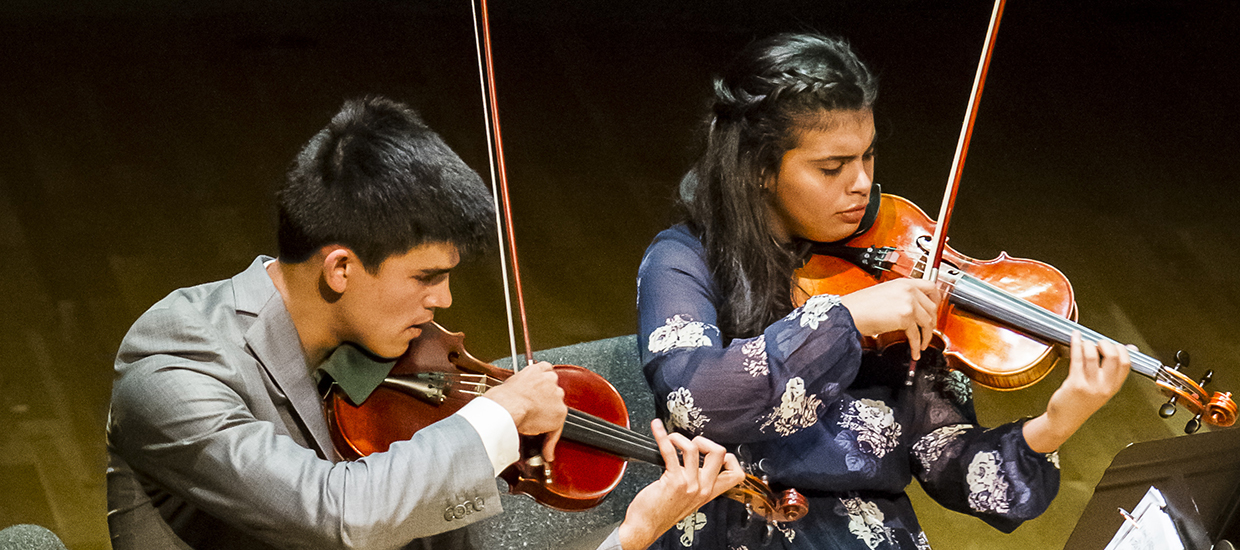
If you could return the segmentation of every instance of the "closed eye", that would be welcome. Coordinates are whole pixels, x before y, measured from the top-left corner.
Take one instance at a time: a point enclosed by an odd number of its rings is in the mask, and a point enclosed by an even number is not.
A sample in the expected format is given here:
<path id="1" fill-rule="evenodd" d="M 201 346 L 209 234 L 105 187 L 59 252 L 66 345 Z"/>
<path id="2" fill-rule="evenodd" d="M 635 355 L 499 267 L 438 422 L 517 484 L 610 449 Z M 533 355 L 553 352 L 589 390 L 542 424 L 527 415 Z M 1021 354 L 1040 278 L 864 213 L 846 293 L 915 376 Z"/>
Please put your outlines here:
<path id="1" fill-rule="evenodd" d="M 838 162 L 834 163 L 830 163 L 819 168 L 825 174 L 831 176 L 839 175 L 842 171 L 843 167 L 845 166 L 845 162 Z"/>
<path id="2" fill-rule="evenodd" d="M 424 272 L 414 276 L 414 279 L 425 285 L 434 285 L 446 280 L 449 274 L 449 270 L 437 270 L 430 272 Z"/>

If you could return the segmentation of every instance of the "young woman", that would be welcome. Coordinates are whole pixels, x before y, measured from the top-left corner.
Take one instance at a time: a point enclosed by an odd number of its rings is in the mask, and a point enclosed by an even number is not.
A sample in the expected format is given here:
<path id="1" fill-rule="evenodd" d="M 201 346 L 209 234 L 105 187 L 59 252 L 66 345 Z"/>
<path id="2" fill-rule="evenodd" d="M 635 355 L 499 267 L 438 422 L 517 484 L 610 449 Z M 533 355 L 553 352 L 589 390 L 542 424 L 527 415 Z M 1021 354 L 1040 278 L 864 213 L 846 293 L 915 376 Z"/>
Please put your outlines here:
<path id="1" fill-rule="evenodd" d="M 969 380 L 945 367 L 941 355 L 927 348 L 942 295 L 931 283 L 898 279 L 843 296 L 808 296 L 795 285 L 794 271 L 805 259 L 806 242 L 837 242 L 865 230 L 879 191 L 873 185 L 875 79 L 844 42 L 820 36 L 782 34 L 749 46 L 723 78 L 717 78 L 703 153 L 680 189 L 687 222 L 660 233 L 645 253 L 638 278 L 639 329 L 645 373 L 667 425 L 690 435 L 703 435 L 733 448 L 753 473 L 768 475 L 775 488 L 794 487 L 809 498 L 810 514 L 794 523 L 780 524 L 770 538 L 762 521 L 746 522 L 744 506 L 720 498 L 684 520 L 655 545 L 659 548 L 757 549 L 762 548 L 929 548 L 904 489 L 914 476 L 937 502 L 1008 532 L 1044 511 L 1057 492 L 1059 477 L 1056 449 L 1121 387 L 1130 364 L 1121 346 L 1072 343 L 1070 373 L 1041 416 L 989 429 L 977 427 Z M 904 331 L 911 346 L 881 356 L 861 350 L 860 336 Z M 909 354 L 920 360 L 913 385 L 905 386 Z"/>

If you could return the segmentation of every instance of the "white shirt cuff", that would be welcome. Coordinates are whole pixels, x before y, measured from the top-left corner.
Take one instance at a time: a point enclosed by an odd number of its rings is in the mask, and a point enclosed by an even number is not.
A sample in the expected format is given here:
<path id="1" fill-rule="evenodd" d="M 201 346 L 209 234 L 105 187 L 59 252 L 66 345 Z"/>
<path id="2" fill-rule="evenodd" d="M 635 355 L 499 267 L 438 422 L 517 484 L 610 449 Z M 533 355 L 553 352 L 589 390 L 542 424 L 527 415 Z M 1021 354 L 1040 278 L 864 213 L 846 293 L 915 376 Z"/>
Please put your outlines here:
<path id="1" fill-rule="evenodd" d="M 485 397 L 477 397 L 460 409 L 456 414 L 463 416 L 473 427 L 481 439 L 496 476 L 510 465 L 520 459 L 519 438 L 515 423 L 507 410 L 497 403 Z"/>
<path id="2" fill-rule="evenodd" d="M 612 530 L 608 537 L 598 548 L 598 550 L 623 550 L 619 539 L 618 526 Z"/>

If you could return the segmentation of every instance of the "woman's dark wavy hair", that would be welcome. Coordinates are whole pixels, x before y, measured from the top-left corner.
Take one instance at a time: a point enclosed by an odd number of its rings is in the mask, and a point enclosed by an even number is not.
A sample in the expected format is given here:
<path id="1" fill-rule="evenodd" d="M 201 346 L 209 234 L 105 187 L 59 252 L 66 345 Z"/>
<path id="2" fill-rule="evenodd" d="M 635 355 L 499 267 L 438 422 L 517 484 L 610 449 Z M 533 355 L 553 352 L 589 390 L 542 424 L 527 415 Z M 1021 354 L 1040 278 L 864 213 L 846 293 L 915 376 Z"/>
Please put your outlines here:
<path id="1" fill-rule="evenodd" d="M 800 132 L 829 125 L 830 119 L 820 115 L 833 110 L 871 110 L 877 95 L 877 80 L 844 41 L 814 34 L 780 34 L 753 43 L 742 52 L 724 76 L 714 78 L 714 94 L 705 135 L 704 151 L 682 186 L 681 201 L 691 229 L 702 239 L 717 291 L 722 298 L 718 318 L 720 330 L 729 337 L 752 337 L 790 311 L 793 274 L 800 260 L 796 251 L 777 245 L 766 210 L 764 179 L 777 175 L 784 153 L 796 146 Z"/>
<path id="2" fill-rule="evenodd" d="M 484 251 L 494 234 L 493 204 L 483 182 L 409 106 L 376 96 L 346 102 L 330 123 L 304 146 L 288 171 L 285 181 L 277 193 L 279 255 L 284 262 L 299 263 L 308 260 L 323 246 L 338 244 L 353 250 L 369 272 L 376 273 L 384 260 L 423 244 L 441 242 L 454 244 L 464 257 Z"/>

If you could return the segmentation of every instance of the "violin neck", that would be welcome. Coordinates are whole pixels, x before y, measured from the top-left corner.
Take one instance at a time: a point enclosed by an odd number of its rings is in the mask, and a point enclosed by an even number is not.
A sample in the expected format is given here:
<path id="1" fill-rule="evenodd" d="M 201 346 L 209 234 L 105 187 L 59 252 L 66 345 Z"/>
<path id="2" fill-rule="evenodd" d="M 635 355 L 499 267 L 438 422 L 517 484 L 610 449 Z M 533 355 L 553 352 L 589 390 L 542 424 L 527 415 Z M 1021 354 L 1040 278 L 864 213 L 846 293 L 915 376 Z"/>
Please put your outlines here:
<path id="1" fill-rule="evenodd" d="M 1072 332 L 1079 332 L 1083 341 L 1095 343 L 1108 341 L 1120 346 L 1118 342 L 1076 322 L 1064 318 L 986 282 L 957 271 L 954 275 L 949 300 L 957 307 L 1002 323 L 1031 336 L 1047 341 L 1063 345 L 1070 345 Z M 1132 371 L 1153 379 L 1158 379 L 1158 373 L 1164 366 L 1159 360 L 1139 352 L 1129 351 Z"/>

